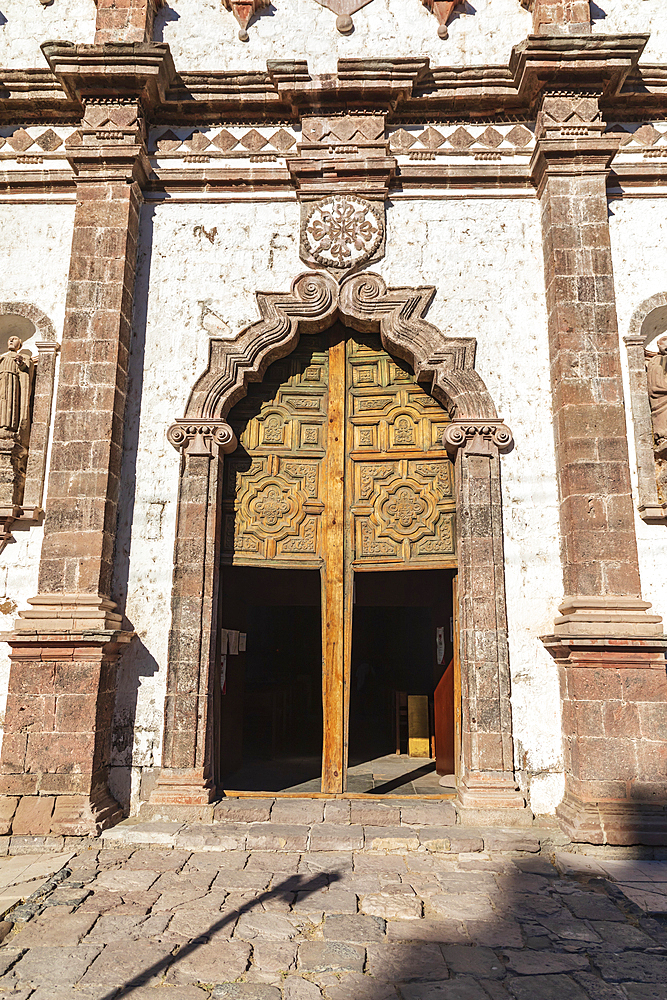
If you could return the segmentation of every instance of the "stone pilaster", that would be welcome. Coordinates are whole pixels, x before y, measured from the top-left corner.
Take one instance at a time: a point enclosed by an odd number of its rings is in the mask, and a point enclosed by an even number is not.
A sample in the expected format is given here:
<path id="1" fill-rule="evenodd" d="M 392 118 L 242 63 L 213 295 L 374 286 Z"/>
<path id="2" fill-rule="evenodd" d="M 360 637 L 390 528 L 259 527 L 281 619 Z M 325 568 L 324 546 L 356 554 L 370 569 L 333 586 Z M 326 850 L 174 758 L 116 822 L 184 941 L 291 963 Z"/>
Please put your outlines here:
<path id="1" fill-rule="evenodd" d="M 172 623 L 169 640 L 167 690 L 162 768 L 150 800 L 152 805 L 202 805 L 211 801 L 213 796 L 211 757 L 213 735 L 211 723 L 212 692 L 211 677 L 215 669 L 218 646 L 218 621 L 221 499 L 223 455 L 233 452 L 237 445 L 234 433 L 224 421 L 215 419 L 207 421 L 181 419 L 168 430 L 168 439 L 181 453 L 181 472 L 174 560 L 176 569 L 172 597 Z"/>
<path id="2" fill-rule="evenodd" d="M 153 37 L 153 30 L 156 13 L 164 4 L 164 0 L 96 0 L 97 10 L 95 36 L 95 43 L 116 42 L 150 42 Z"/>
<path id="3" fill-rule="evenodd" d="M 512 447 L 512 432 L 499 420 L 467 420 L 453 419 L 444 434 L 444 444 L 456 461 L 457 517 L 461 638 L 461 658 L 467 667 L 462 673 L 461 697 L 462 715 L 461 733 L 463 770 L 459 789 L 460 813 L 467 824 L 531 825 L 532 815 L 518 789 L 515 775 L 510 694 L 510 677 L 504 573 L 502 507 L 499 452 Z"/>
<path id="4" fill-rule="evenodd" d="M 533 175 L 541 202 L 550 350 L 554 429 L 560 504 L 561 551 L 565 596 L 552 634 L 543 641 L 560 666 L 567 792 L 558 814 L 565 830 L 574 840 L 617 843 L 650 842 L 667 818 L 658 797 L 653 799 L 649 818 L 644 798 L 655 794 L 657 776 L 667 757 L 666 725 L 657 718 L 653 732 L 643 732 L 641 704 L 656 702 L 656 692 L 665 684 L 665 638 L 660 617 L 648 614 L 649 604 L 642 601 L 632 499 L 605 179 L 618 146 L 605 129 L 600 110 L 601 90 L 579 85 L 574 64 L 570 81 L 544 94 L 538 117 L 538 141 L 533 160 Z"/>
<path id="5" fill-rule="evenodd" d="M 590 0 L 522 0 L 523 5 L 533 13 L 533 33 L 552 36 L 561 35 L 585 35 L 591 33 L 591 15 Z"/>
<path id="6" fill-rule="evenodd" d="M 32 810 L 50 833 L 95 833 L 118 817 L 119 810 L 106 789 L 115 687 L 115 660 L 131 634 L 124 632 L 111 595 L 111 587 L 122 452 L 128 360 L 131 331 L 139 214 L 148 168 L 145 119 L 170 73 L 167 47 L 147 45 L 80 46 L 49 42 L 43 48 L 52 68 L 69 94 L 83 105 L 79 144 L 67 151 L 76 179 L 77 197 L 47 495 L 45 529 L 39 572 L 39 593 L 15 623 L 15 632 L 6 637 L 12 650 L 7 721 L 1 767 L 6 789 L 45 799 Z M 35 715 L 27 724 L 24 705 Z M 56 796 L 48 818 L 48 799 Z"/>

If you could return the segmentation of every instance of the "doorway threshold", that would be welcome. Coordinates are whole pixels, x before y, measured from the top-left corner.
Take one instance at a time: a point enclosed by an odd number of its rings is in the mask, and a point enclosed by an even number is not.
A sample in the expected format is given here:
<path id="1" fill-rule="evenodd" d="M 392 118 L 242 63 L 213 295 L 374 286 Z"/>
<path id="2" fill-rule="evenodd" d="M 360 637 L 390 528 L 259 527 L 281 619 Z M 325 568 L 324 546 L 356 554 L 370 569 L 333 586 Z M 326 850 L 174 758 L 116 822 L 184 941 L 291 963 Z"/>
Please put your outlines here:
<path id="1" fill-rule="evenodd" d="M 226 797 L 255 797 L 372 799 L 448 799 L 456 796 L 455 778 L 451 776 L 452 784 L 444 787 L 439 784 L 435 760 L 428 758 L 417 758 L 406 755 L 389 754 L 381 757 L 350 763 L 347 774 L 347 791 L 340 793 L 322 792 L 318 758 L 307 760 L 302 758 L 298 761 L 304 773 L 310 763 L 310 773 L 306 780 L 296 780 L 295 760 L 289 759 L 268 763 L 258 762 L 253 766 L 244 767 L 221 783 L 224 787 L 222 794 Z"/>

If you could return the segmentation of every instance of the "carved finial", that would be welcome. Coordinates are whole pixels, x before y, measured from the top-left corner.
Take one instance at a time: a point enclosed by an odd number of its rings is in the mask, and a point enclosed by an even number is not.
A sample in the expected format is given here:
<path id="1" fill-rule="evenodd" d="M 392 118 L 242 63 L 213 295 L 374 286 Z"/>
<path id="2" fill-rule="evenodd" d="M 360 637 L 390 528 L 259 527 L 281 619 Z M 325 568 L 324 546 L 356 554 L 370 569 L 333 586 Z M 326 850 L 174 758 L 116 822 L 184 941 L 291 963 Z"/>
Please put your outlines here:
<path id="1" fill-rule="evenodd" d="M 249 40 L 247 29 L 248 24 L 256 12 L 268 6 L 271 0 L 222 0 L 223 5 L 228 11 L 232 12 L 240 25 L 240 29 L 238 33 L 239 39 L 244 42 Z"/>
<path id="2" fill-rule="evenodd" d="M 351 16 L 373 0 L 317 0 L 318 3 L 330 10 L 337 15 L 336 26 L 338 30 L 341 34 L 347 35 L 352 33 L 354 29 L 354 24 Z"/>
<path id="3" fill-rule="evenodd" d="M 438 35 L 443 39 L 449 38 L 448 23 L 455 8 L 461 4 L 464 0 L 422 0 L 422 2 L 427 9 L 436 16 L 439 22 L 438 31 Z"/>

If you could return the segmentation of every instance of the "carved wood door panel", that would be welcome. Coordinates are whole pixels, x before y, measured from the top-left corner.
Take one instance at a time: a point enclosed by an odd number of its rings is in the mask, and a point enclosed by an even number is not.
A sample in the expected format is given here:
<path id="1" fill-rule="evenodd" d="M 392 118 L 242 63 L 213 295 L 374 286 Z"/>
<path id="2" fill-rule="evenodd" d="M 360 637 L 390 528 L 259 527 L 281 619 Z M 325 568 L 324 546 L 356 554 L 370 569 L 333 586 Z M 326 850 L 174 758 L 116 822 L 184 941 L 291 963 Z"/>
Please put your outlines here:
<path id="1" fill-rule="evenodd" d="M 319 567 L 322 561 L 323 461 L 326 452 L 328 387 L 328 343 L 326 335 L 306 338 L 290 356 L 270 366 L 263 382 L 252 387 L 247 396 L 232 409 L 230 420 L 239 440 L 237 451 L 226 461 L 223 506 L 223 563 L 238 565 L 267 565 L 308 568 Z"/>
<path id="2" fill-rule="evenodd" d="M 379 344 L 379 338 L 357 335 L 347 341 L 348 421 L 348 494 L 351 517 L 351 565 L 355 571 L 396 569 L 406 565 L 409 569 L 455 567 L 455 509 L 453 467 L 442 444 L 442 435 L 448 420 L 446 412 L 416 381 L 408 366 L 386 354 Z"/>
<path id="3" fill-rule="evenodd" d="M 322 762 L 322 792 L 342 793 L 346 786 L 354 572 L 383 570 L 449 568 L 456 566 L 453 468 L 442 445 L 442 434 L 449 417 L 416 381 L 408 366 L 390 357 L 381 347 L 379 336 L 352 334 L 338 324 L 327 334 L 303 337 L 293 354 L 270 366 L 262 383 L 251 386 L 247 396 L 234 407 L 228 418 L 240 441 L 236 453 L 226 460 L 223 493 L 223 563 L 236 565 L 284 568 L 320 568 L 322 587 L 322 620 L 324 740 Z"/>

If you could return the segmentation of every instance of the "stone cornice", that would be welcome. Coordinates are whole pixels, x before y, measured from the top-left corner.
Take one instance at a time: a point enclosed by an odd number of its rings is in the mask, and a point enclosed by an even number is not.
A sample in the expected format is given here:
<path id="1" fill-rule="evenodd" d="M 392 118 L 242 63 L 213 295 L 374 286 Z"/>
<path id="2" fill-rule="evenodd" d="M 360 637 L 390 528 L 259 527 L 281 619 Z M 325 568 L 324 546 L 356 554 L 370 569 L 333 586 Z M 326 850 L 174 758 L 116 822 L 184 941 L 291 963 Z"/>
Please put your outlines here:
<path id="1" fill-rule="evenodd" d="M 316 108 L 319 113 L 361 111 L 386 114 L 389 121 L 400 121 L 477 116 L 530 115 L 543 87 L 596 87 L 602 91 L 601 104 L 608 116 L 667 116 L 667 65 L 637 65 L 648 36 L 643 35 L 558 37 L 532 36 L 514 49 L 508 66 L 432 67 L 427 58 L 366 59 L 340 60 L 336 75 L 321 77 L 311 73 L 305 60 L 272 60 L 265 71 L 176 72 L 166 43 L 108 43 L 104 45 L 76 45 L 64 42 L 47 42 L 42 46 L 52 69 L 7 69 L 0 71 L 0 123 L 25 123 L 29 120 L 70 121 L 76 118 L 84 96 L 140 97 L 155 122 L 188 124 L 222 120 L 294 120 Z"/>
<path id="2" fill-rule="evenodd" d="M 164 103 L 169 87 L 175 77 L 175 70 L 169 46 L 163 43 L 106 43 L 99 45 L 80 45 L 59 41 L 42 43 L 41 48 L 55 77 L 70 100 L 82 104 L 91 99 L 138 100 L 147 113 Z"/>
<path id="3" fill-rule="evenodd" d="M 646 34 L 635 35 L 555 36 L 532 35 L 513 49 L 509 66 L 520 101 L 532 105 L 544 89 L 565 87 L 594 88 L 609 98 L 617 95 L 629 74 L 636 66 L 650 36 Z"/>

